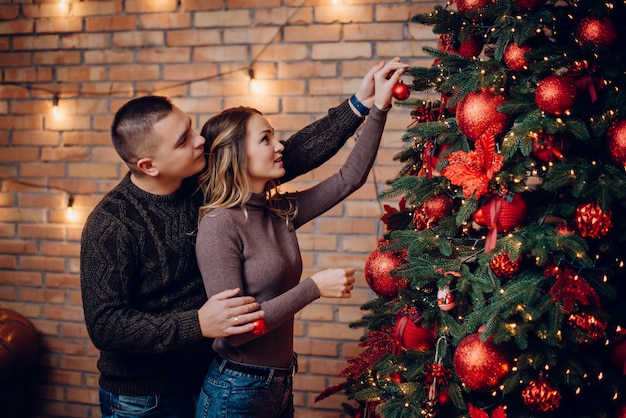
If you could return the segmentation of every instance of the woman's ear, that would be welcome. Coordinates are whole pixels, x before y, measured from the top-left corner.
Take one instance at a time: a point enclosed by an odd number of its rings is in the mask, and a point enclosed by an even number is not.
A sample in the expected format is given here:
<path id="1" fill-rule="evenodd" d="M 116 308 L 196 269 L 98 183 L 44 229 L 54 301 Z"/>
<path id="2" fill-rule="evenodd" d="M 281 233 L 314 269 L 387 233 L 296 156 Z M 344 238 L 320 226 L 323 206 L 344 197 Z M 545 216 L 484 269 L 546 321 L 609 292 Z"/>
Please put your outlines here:
<path id="1" fill-rule="evenodd" d="M 146 175 L 155 177 L 159 174 L 159 170 L 158 169 L 153 163 L 152 159 L 148 158 L 142 158 L 137 161 L 136 165 L 139 170 Z"/>

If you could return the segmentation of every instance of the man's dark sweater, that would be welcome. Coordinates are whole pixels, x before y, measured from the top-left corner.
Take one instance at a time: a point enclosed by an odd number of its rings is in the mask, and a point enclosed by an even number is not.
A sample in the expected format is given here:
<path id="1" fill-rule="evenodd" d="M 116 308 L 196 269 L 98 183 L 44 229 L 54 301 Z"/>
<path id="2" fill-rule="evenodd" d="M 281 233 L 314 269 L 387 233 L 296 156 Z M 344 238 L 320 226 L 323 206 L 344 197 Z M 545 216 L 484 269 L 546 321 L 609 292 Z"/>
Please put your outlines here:
<path id="1" fill-rule="evenodd" d="M 100 386 L 109 392 L 129 395 L 194 394 L 198 392 L 208 364 L 212 358 L 211 340 L 202 337 L 197 311 L 207 300 L 195 254 L 195 234 L 198 212 L 202 197 L 195 178 L 187 179 L 177 192 L 164 196 L 147 193 L 134 185 L 128 173 L 121 182 L 103 198 L 90 215 L 85 225 L 81 241 L 81 287 L 86 325 L 93 343 L 100 351 L 98 366 L 100 373 Z M 284 155 L 287 180 L 295 177 L 321 164 L 336 153 L 363 120 L 355 115 L 346 102 L 330 110 L 327 116 L 292 136 L 286 143 Z"/>

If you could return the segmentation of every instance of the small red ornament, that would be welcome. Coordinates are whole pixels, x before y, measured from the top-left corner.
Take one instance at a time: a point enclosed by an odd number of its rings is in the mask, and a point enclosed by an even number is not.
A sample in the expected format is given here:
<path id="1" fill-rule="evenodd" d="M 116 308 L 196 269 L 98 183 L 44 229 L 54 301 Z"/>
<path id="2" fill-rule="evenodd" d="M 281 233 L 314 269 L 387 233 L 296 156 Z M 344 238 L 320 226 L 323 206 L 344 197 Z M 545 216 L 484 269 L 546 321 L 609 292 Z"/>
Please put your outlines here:
<path id="1" fill-rule="evenodd" d="M 535 8 L 543 6 L 546 2 L 548 0 L 514 0 L 514 3 L 521 9 L 535 9 Z"/>
<path id="2" fill-rule="evenodd" d="M 439 49 L 443 51 L 454 53 L 463 57 L 469 58 L 477 56 L 481 53 L 484 45 L 482 38 L 471 34 L 465 41 L 461 42 L 454 40 L 451 34 L 447 33 L 444 33 L 439 36 Z"/>
<path id="3" fill-rule="evenodd" d="M 267 329 L 266 321 L 262 318 L 258 319 L 253 322 L 253 328 L 252 333 L 259 336 L 264 335 Z"/>
<path id="4" fill-rule="evenodd" d="M 617 408 L 615 418 L 626 418 L 626 404 L 622 404 Z"/>
<path id="5" fill-rule="evenodd" d="M 489 227 L 495 224 L 499 232 L 507 232 L 521 225 L 526 215 L 527 210 L 527 206 L 524 200 L 520 194 L 515 194 L 510 202 L 502 197 L 495 196 L 485 205 L 478 208 L 473 214 L 473 220 L 479 225 Z M 493 206 L 501 205 L 499 212 Z M 495 219 L 492 219 L 492 212 L 495 216 Z"/>
<path id="6" fill-rule="evenodd" d="M 487 5 L 494 2 L 492 0 L 457 0 L 457 9 L 461 15 L 466 16 L 469 14 L 476 14 L 480 13 L 483 8 Z"/>
<path id="7" fill-rule="evenodd" d="M 588 16 L 582 19 L 579 23 L 576 29 L 576 37 L 580 44 L 591 44 L 597 48 L 606 47 L 611 47 L 615 42 L 617 38 L 617 32 L 613 21 L 607 17 Z"/>
<path id="8" fill-rule="evenodd" d="M 489 265 L 494 274 L 499 277 L 503 279 L 510 279 L 515 276 L 518 272 L 520 267 L 520 263 L 522 259 L 521 254 L 517 259 L 511 260 L 508 252 L 503 252 L 494 255 L 489 261 Z"/>
<path id="9" fill-rule="evenodd" d="M 455 351 L 453 362 L 455 372 L 462 383 L 471 390 L 480 391 L 489 391 L 497 387 L 510 371 L 510 360 L 504 349 L 493 342 L 492 338 L 482 341 L 479 333 L 474 333 L 464 338 L 459 344 Z"/>
<path id="10" fill-rule="evenodd" d="M 528 70 L 528 61 L 525 57 L 524 54 L 531 51 L 531 47 L 527 45 L 518 46 L 515 42 L 511 42 L 505 50 L 503 58 L 506 66 L 510 69 L 514 71 Z"/>
<path id="11" fill-rule="evenodd" d="M 563 141 L 557 141 L 554 135 L 547 134 L 542 131 L 532 136 L 532 147 L 531 154 L 540 161 L 547 162 L 552 162 L 558 159 L 561 160 L 565 160 L 563 153 Z"/>
<path id="12" fill-rule="evenodd" d="M 577 229 L 581 236 L 592 238 L 600 238 L 607 234 L 612 229 L 612 220 L 611 222 L 612 212 L 610 209 L 605 212 L 596 202 L 591 202 L 579 205 L 576 209 L 574 219 Z"/>
<path id="13" fill-rule="evenodd" d="M 544 112 L 551 115 L 561 115 L 569 111 L 576 101 L 577 94 L 577 90 L 573 83 L 568 78 L 561 76 L 553 75 L 547 77 L 539 82 L 536 90 L 535 97 L 536 102 L 539 108 Z"/>
<path id="14" fill-rule="evenodd" d="M 401 81 L 397 82 L 392 89 L 392 94 L 395 99 L 402 101 L 408 99 L 410 95 L 410 90 L 409 86 L 405 84 Z"/>
<path id="15" fill-rule="evenodd" d="M 398 252 L 382 251 L 377 247 L 369 256 L 366 261 L 364 269 L 364 273 L 366 281 L 372 290 L 380 296 L 391 297 L 395 297 L 399 289 L 407 287 L 407 280 L 402 278 L 391 276 L 389 272 L 394 269 L 405 263 L 405 257 L 403 253 Z"/>
<path id="16" fill-rule="evenodd" d="M 458 103 L 456 111 L 457 117 L 457 122 L 460 130 L 470 141 L 475 141 L 484 135 L 490 128 L 496 140 L 500 137 L 511 127 L 513 120 L 512 116 L 498 111 L 497 108 L 505 102 L 505 98 L 488 90 L 484 89 L 477 92 L 471 92 Z"/>
<path id="17" fill-rule="evenodd" d="M 451 198 L 443 194 L 439 194 L 428 199 L 420 206 L 415 209 L 413 220 L 417 230 L 424 230 L 436 225 L 442 219 L 449 215 L 452 209 L 453 202 Z"/>
<path id="18" fill-rule="evenodd" d="M 421 326 L 422 321 L 422 317 L 421 313 L 401 315 L 396 321 L 394 332 L 394 346 L 393 351 L 399 353 L 401 348 L 408 350 L 425 351 L 431 349 L 434 345 L 436 334 L 436 327 L 425 327 Z"/>
<path id="19" fill-rule="evenodd" d="M 536 379 L 531 381 L 521 393 L 525 405 L 533 412 L 552 412 L 559 408 L 562 397 L 560 393 L 544 376 L 541 376 Z"/>
<path id="20" fill-rule="evenodd" d="M 607 147 L 610 157 L 619 164 L 626 166 L 626 119 L 614 121 L 607 132 Z"/>

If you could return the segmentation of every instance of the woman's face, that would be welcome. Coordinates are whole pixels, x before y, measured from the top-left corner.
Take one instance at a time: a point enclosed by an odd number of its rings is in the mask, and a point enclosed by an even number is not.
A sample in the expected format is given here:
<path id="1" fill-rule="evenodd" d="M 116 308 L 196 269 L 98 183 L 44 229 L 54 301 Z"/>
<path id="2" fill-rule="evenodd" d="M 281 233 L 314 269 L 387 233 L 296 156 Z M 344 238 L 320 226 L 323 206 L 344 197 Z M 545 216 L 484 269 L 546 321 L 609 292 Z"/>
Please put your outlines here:
<path id="1" fill-rule="evenodd" d="M 261 193 L 265 191 L 265 186 L 268 181 L 282 177 L 285 173 L 282 161 L 282 152 L 285 148 L 274 135 L 274 131 L 266 118 L 261 115 L 254 114 L 248 122 L 248 126 L 246 140 L 246 148 L 248 171 L 251 189 L 255 193 Z"/>

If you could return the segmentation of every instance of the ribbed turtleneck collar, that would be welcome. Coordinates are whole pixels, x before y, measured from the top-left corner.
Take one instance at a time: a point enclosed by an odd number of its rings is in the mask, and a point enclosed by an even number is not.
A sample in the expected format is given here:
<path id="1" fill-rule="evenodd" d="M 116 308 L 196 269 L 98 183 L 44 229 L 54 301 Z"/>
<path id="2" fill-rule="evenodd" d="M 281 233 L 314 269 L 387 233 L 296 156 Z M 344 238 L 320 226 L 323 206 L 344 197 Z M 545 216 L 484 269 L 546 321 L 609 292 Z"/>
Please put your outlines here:
<path id="1" fill-rule="evenodd" d="M 250 210 L 265 210 L 267 207 L 266 197 L 265 193 L 252 193 L 249 199 L 246 203 L 246 207 Z"/>

